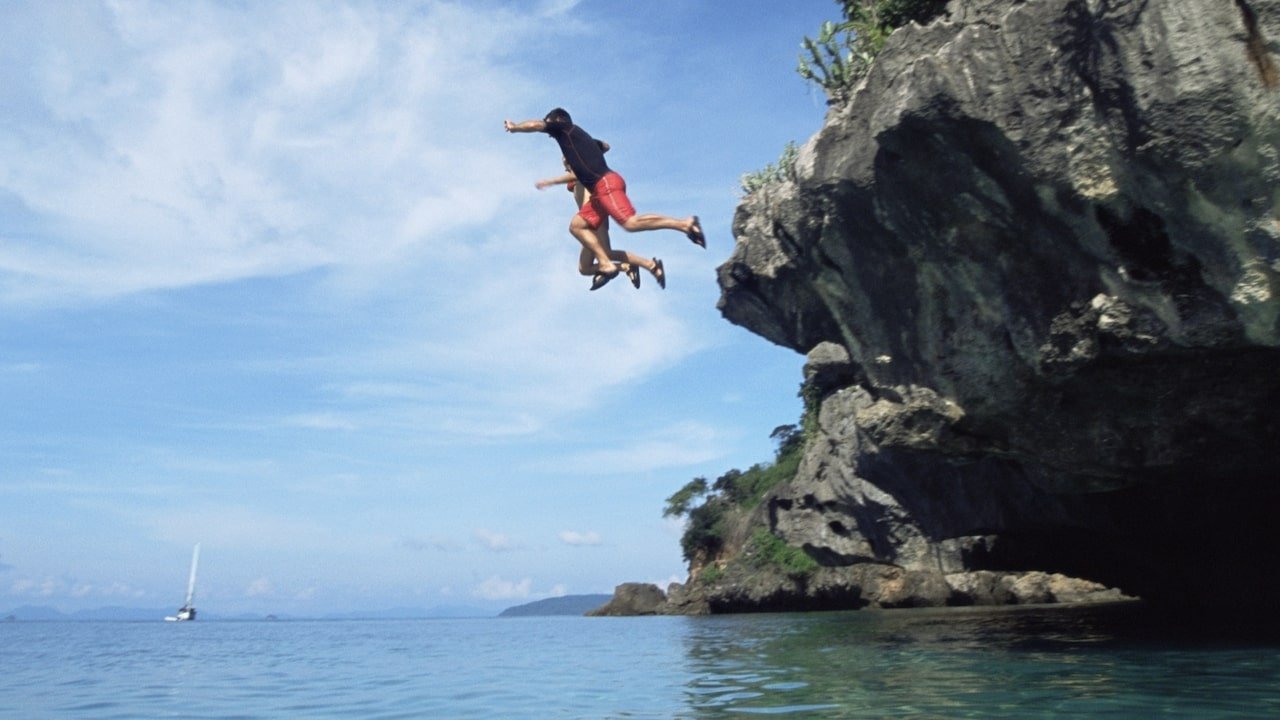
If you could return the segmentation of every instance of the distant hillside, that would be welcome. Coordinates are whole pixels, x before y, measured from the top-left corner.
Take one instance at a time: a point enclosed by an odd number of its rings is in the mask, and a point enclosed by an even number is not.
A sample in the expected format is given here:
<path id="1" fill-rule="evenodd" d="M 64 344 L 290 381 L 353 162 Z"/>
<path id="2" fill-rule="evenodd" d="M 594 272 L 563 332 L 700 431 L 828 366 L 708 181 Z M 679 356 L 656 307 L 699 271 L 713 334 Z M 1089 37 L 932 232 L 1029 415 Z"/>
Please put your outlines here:
<path id="1" fill-rule="evenodd" d="M 597 608 L 609 601 L 612 596 L 608 594 L 587 594 L 583 595 L 571 595 L 545 599 L 509 608 L 500 613 L 498 617 L 584 615 L 589 611 Z"/>

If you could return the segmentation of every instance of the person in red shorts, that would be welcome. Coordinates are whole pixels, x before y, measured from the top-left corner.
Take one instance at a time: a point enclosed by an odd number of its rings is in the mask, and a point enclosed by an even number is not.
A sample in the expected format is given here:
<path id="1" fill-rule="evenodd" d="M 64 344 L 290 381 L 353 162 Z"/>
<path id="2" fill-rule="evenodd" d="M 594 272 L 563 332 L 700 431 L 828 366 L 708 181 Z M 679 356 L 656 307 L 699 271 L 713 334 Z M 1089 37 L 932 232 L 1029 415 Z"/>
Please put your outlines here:
<path id="1" fill-rule="evenodd" d="M 622 228 L 630 232 L 670 229 L 682 232 L 694 243 L 705 249 L 706 241 L 699 219 L 696 215 L 683 220 L 651 213 L 637 214 L 627 195 L 624 178 L 607 166 L 600 143 L 573 122 L 568 112 L 561 108 L 555 108 L 542 119 L 519 122 L 504 121 L 506 132 L 517 133 L 545 132 L 558 142 L 564 158 L 574 175 L 591 193 L 590 202 L 584 204 L 570 223 L 570 233 L 595 255 L 598 262 L 591 289 L 597 289 L 617 276 L 622 269 L 604 251 L 595 232 L 606 216 L 613 218 Z"/>
<path id="2" fill-rule="evenodd" d="M 649 271 L 661 287 L 665 290 L 665 271 L 662 259 L 655 257 L 651 259 L 640 256 L 625 250 L 612 248 L 608 230 L 609 220 L 606 216 L 597 228 L 593 231 L 601 247 L 616 264 L 621 264 L 624 272 L 636 289 L 640 288 L 640 276 L 638 269 L 642 267 Z M 564 162 L 565 174 L 552 178 L 537 181 L 534 186 L 540 190 L 563 183 L 573 195 L 578 209 L 590 202 L 590 194 L 572 172 L 566 160 Z M 587 276 L 592 276 L 597 272 L 598 266 L 594 250 L 584 245 L 580 253 L 579 272 Z M 606 143 L 601 142 L 601 147 L 606 153 L 609 148 Z"/>

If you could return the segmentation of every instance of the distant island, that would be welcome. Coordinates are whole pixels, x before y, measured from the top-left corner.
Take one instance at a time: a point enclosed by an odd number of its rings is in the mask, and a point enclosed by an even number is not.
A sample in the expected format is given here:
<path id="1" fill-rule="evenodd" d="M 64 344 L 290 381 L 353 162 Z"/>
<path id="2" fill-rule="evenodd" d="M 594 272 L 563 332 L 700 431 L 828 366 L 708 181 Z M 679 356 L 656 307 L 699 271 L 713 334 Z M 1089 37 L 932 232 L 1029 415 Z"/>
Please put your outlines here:
<path id="1" fill-rule="evenodd" d="M 500 613 L 498 617 L 559 616 L 583 616 L 589 611 L 600 607 L 610 600 L 612 596 L 608 594 L 585 594 L 583 595 L 570 595 L 545 599 L 509 608 Z"/>

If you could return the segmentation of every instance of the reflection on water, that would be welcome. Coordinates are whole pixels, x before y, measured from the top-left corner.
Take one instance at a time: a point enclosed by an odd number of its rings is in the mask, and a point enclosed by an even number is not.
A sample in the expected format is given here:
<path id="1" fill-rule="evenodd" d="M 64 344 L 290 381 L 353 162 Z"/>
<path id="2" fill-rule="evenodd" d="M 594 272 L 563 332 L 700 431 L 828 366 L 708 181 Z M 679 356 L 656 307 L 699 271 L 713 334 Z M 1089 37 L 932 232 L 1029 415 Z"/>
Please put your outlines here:
<path id="1" fill-rule="evenodd" d="M 1280 640 L 1258 636 L 1259 624 L 1206 628 L 1179 617 L 1152 617 L 1138 606 L 1100 608 L 921 610 L 727 616 L 704 618 L 479 618 L 466 620 L 141 623 L 0 623 L 0 718 L 478 718 L 591 718 L 714 719 L 774 715 L 796 718 L 905 718 L 1148 717 L 1227 718 L 1280 717 Z"/>
<path id="2" fill-rule="evenodd" d="M 692 619 L 685 640 L 691 678 L 686 703 L 701 718 L 762 714 L 836 718 L 897 717 L 1180 717 L 1213 718 L 1280 717 L 1280 647 L 1272 634 L 1260 638 L 1250 629 L 1192 626 L 1177 618 L 1152 616 L 1138 605 L 1066 608 L 949 609 L 793 615 L 769 615 Z"/>

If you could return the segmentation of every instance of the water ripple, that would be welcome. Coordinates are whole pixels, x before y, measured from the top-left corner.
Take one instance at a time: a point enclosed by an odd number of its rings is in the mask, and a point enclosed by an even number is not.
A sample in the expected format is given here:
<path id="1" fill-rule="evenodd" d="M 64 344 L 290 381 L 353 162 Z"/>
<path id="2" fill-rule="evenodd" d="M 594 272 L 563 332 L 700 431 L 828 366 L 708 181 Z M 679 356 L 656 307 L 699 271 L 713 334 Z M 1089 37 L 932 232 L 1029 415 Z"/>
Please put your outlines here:
<path id="1" fill-rule="evenodd" d="M 0 717 L 41 718 L 421 718 L 686 718 L 700 720 L 758 715 L 836 718 L 895 717 L 999 718 L 1042 717 L 1111 717 L 1172 716 L 1217 719 L 1280 716 L 1280 641 L 1212 634 L 1190 635 L 1106 615 L 1106 611 L 914 611 L 690 618 L 527 618 L 423 621 L 146 624 L 142 623 L 9 623 L 0 626 Z"/>

